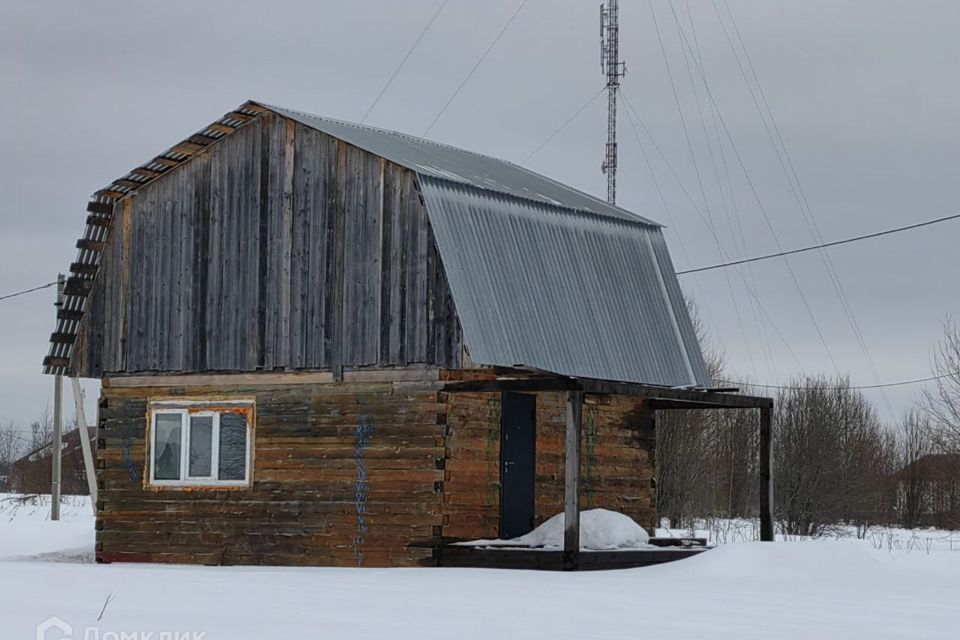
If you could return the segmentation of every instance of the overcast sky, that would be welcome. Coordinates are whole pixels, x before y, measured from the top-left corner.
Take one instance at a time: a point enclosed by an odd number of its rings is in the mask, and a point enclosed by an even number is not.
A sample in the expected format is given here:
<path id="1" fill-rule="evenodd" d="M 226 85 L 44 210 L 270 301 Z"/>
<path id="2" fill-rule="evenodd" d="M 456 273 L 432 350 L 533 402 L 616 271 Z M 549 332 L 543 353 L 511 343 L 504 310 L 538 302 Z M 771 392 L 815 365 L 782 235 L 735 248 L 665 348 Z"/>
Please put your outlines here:
<path id="1" fill-rule="evenodd" d="M 364 2 L 102 1 L 1 0 L 0 5 L 0 217 L 0 295 L 50 281 L 70 266 L 89 194 L 250 98 L 355 122 L 359 120 L 441 0 L 368 0 Z M 957 155 L 960 146 L 959 3 L 948 1 L 811 0 L 766 2 L 728 1 L 822 237 L 831 240 L 955 213 L 960 207 Z M 667 0 L 652 0 L 690 143 L 684 133 L 648 0 L 628 0 L 621 9 L 621 51 L 629 70 L 622 89 L 675 172 L 677 181 L 649 138 L 640 133 L 656 182 L 622 109 L 619 204 L 668 225 L 667 237 L 678 269 L 715 263 L 722 257 L 754 255 L 814 242 L 727 39 L 738 41 L 722 0 L 672 0 L 683 29 L 681 37 Z M 598 53 L 598 2 L 587 0 L 529 0 L 509 30 L 430 133 L 431 138 L 520 163 L 603 86 Z M 812 252 L 789 260 L 797 285 L 783 260 L 680 278 L 700 306 L 712 340 L 725 354 L 731 376 L 776 384 L 809 372 L 844 373 L 857 385 L 876 382 L 820 255 Z M 960 312 L 956 269 L 960 223 L 946 224 L 830 250 L 831 260 L 882 382 L 930 376 L 930 355 L 946 316 Z M 368 121 L 372 124 L 420 135 L 512 14 L 519 0 L 450 0 Z M 0 422 L 28 423 L 51 399 L 52 379 L 39 373 L 54 320 L 52 289 L 0 302 Z M 606 133 L 605 100 L 600 96 L 526 165 L 602 198 L 606 183 L 599 170 Z M 910 406 L 921 386 L 888 390 L 889 409 L 879 392 L 868 392 L 885 418 Z M 708 96 L 691 50 L 698 54 L 713 101 Z"/>

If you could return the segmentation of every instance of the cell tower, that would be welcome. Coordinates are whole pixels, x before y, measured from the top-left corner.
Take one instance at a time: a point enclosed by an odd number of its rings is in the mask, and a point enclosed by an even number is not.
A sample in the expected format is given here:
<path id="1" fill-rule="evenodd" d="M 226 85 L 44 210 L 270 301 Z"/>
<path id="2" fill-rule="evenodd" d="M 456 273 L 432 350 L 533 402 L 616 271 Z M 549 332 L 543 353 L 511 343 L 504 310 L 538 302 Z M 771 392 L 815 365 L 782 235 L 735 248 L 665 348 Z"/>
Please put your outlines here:
<path id="1" fill-rule="evenodd" d="M 620 85 L 620 79 L 626 72 L 625 63 L 619 60 L 619 17 L 618 0 L 609 0 L 609 4 L 600 6 L 601 68 L 607 79 L 608 101 L 608 135 L 604 160 L 601 166 L 602 171 L 607 177 L 607 201 L 611 204 L 616 204 L 616 179 L 618 156 L 616 137 L 617 113 L 617 92 Z"/>

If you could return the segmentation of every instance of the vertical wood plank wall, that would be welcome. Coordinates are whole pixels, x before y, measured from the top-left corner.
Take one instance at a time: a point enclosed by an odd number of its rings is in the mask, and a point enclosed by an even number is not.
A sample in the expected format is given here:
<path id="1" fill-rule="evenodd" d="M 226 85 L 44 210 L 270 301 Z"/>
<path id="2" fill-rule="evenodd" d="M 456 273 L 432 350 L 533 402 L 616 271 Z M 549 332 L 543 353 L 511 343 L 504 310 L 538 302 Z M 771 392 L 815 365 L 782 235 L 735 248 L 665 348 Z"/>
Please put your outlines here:
<path id="1" fill-rule="evenodd" d="M 584 406 L 581 451 L 581 509 L 603 508 L 625 513 L 647 528 L 655 526 L 656 506 L 654 483 L 655 437 L 642 399 L 619 396 L 587 396 Z M 496 538 L 499 534 L 500 506 L 499 488 L 500 466 L 500 393 L 495 393 L 448 393 L 443 536 L 447 538 Z M 564 511 L 563 488 L 565 393 L 537 393 L 536 476 L 536 524 Z"/>
<path id="2" fill-rule="evenodd" d="M 462 339 L 446 280 L 412 172 L 331 137 L 274 114 L 266 114 L 116 205 L 115 220 L 77 343 L 75 362 L 78 375 L 94 378 L 116 373 L 234 371 L 402 366 L 416 362 L 456 368 L 461 363 Z"/>
<path id="3" fill-rule="evenodd" d="M 431 564 L 441 525 L 446 403 L 439 402 L 435 384 L 411 382 L 357 382 L 265 385 L 247 382 L 222 386 L 193 387 L 111 388 L 108 383 L 102 390 L 97 452 L 99 493 L 96 540 L 97 558 L 102 561 L 345 566 L 409 566 Z M 254 398 L 253 482 L 251 488 L 213 489 L 150 488 L 144 484 L 148 398 Z"/>

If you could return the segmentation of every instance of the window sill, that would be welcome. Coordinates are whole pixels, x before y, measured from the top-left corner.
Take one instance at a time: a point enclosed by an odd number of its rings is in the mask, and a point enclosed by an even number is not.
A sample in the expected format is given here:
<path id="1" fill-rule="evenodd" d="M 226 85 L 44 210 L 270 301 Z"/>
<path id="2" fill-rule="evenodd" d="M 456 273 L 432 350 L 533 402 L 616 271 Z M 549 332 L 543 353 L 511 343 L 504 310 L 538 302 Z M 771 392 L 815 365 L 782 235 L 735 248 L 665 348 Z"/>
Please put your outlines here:
<path id="1" fill-rule="evenodd" d="M 248 481 L 223 481 L 207 482 L 185 481 L 161 481 L 153 480 L 145 483 L 145 489 L 152 490 L 218 490 L 231 489 L 229 490 L 247 489 L 251 488 L 252 483 Z"/>

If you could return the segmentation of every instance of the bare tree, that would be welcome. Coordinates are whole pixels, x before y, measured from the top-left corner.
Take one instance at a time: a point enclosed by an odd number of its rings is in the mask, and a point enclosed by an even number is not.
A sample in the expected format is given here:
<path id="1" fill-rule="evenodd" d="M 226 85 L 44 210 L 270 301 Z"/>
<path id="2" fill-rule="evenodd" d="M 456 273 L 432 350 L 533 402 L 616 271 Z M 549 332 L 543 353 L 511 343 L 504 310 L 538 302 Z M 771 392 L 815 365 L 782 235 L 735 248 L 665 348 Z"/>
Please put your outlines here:
<path id="1" fill-rule="evenodd" d="M 53 432 L 53 421 L 51 411 L 49 405 L 46 405 L 42 411 L 38 419 L 31 423 L 30 452 L 36 451 L 45 447 L 52 442 Z"/>
<path id="2" fill-rule="evenodd" d="M 944 324 L 944 336 L 938 344 L 933 356 L 933 371 L 939 377 L 936 381 L 933 390 L 925 390 L 922 402 L 922 407 L 929 417 L 932 435 L 935 443 L 943 452 L 960 453 L 960 326 L 950 318 Z"/>
<path id="3" fill-rule="evenodd" d="M 0 426 L 0 489 L 5 487 L 7 479 L 10 475 L 13 464 L 22 454 L 23 448 L 23 440 L 20 431 L 12 421 L 5 426 Z"/>
<path id="4" fill-rule="evenodd" d="M 890 455 L 889 439 L 872 408 L 860 392 L 850 389 L 847 379 L 834 380 L 824 377 L 811 377 L 793 382 L 789 388 L 780 392 L 776 400 L 774 443 L 775 464 L 777 471 L 777 512 L 781 527 L 788 534 L 817 536 L 838 523 L 856 524 L 862 534 L 870 524 L 881 520 L 886 509 L 888 479 L 894 468 Z"/>
<path id="5" fill-rule="evenodd" d="M 933 452 L 929 419 L 926 415 L 912 410 L 904 417 L 899 435 L 899 470 L 896 475 L 897 507 L 898 522 L 902 527 L 911 529 L 922 524 L 924 513 L 928 510 L 927 501 L 930 478 L 923 460 Z"/>

